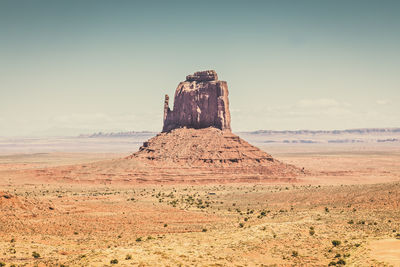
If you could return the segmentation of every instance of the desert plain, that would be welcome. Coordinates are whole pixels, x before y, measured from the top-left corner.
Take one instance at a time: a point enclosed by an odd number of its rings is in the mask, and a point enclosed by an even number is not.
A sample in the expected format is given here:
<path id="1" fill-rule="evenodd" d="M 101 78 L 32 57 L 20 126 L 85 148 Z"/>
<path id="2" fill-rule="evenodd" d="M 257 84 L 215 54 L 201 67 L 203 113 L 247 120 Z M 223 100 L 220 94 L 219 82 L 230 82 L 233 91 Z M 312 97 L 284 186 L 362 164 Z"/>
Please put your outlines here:
<path id="1" fill-rule="evenodd" d="M 400 266 L 400 142 L 324 143 L 279 143 L 263 142 L 248 135 L 252 143 L 271 154 L 278 160 L 304 169 L 307 174 L 289 182 L 261 180 L 246 183 L 216 182 L 142 182 L 113 179 L 124 172 L 123 165 L 108 169 L 115 175 L 106 179 L 78 180 L 52 180 L 51 173 L 59 175 L 74 166 L 101 166 L 128 156 L 149 136 L 132 138 L 88 138 L 11 140 L 1 140 L 2 151 L 0 159 L 0 261 L 7 266 L 329 266 Z M 37 175 L 43 172 L 50 175 Z"/>

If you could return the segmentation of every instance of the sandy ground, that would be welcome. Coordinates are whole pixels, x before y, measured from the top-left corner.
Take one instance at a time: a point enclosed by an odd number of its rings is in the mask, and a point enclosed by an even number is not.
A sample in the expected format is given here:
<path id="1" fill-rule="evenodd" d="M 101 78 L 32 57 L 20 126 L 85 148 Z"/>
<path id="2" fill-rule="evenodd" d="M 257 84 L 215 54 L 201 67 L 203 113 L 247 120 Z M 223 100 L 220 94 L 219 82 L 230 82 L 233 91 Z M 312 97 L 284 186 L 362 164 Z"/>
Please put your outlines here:
<path id="1" fill-rule="evenodd" d="M 63 168 L 67 165 L 84 164 L 122 157 L 128 153 L 45 153 L 4 155 L 0 157 L 0 261 L 9 266 L 118 266 L 325 266 L 329 265 L 368 266 L 400 266 L 400 149 L 387 146 L 360 147 L 354 146 L 265 146 L 264 149 L 280 160 L 307 169 L 311 174 L 294 183 L 204 184 L 200 185 L 186 184 L 111 184 L 64 183 L 44 181 L 29 174 L 44 168 Z"/>

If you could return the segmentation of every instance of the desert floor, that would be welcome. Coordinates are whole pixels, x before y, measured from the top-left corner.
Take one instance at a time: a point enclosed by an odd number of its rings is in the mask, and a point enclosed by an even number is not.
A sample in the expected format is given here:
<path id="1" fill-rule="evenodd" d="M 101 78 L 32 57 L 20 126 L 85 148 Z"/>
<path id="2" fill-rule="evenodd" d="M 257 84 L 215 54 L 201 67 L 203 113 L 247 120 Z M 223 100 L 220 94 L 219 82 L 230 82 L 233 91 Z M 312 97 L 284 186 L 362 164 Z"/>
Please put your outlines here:
<path id="1" fill-rule="evenodd" d="M 307 169 L 311 174 L 295 183 L 225 184 L 188 185 L 182 184 L 95 184 L 59 183 L 37 179 L 28 172 L 39 169 L 114 159 L 128 155 L 127 153 L 40 153 L 4 155 L 0 156 L 0 261 L 10 266 L 136 266 L 321 266 L 345 264 L 349 266 L 400 266 L 400 148 L 391 146 L 332 146 L 301 145 L 295 146 L 262 146 L 277 159 Z"/>

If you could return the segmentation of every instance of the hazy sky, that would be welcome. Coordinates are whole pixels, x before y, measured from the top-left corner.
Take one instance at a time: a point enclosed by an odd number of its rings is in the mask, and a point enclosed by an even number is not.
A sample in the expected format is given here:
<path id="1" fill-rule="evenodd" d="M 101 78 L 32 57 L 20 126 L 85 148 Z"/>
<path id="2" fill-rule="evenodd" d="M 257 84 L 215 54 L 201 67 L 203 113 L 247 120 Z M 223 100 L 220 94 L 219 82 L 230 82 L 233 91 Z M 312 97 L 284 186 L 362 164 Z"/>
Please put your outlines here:
<path id="1" fill-rule="evenodd" d="M 71 1 L 30 1 L 0 0 L 0 136 L 41 135 L 73 135 L 98 131 L 161 130 L 164 94 L 173 95 L 177 85 L 186 75 L 198 70 L 215 69 L 220 79 L 228 81 L 233 131 L 265 129 L 338 129 L 368 127 L 400 127 L 400 1 L 214 1 Z"/>

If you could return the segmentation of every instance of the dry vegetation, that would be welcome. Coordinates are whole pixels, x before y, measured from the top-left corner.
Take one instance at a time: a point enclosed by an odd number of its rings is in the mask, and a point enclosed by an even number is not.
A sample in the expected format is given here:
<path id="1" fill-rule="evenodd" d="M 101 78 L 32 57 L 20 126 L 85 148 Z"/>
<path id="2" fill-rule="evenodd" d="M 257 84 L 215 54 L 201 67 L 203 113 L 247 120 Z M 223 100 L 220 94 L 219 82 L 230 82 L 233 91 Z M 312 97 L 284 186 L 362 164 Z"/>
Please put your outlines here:
<path id="1" fill-rule="evenodd" d="M 395 266 L 400 264 L 400 170 L 398 153 L 350 153 L 322 154 L 310 153 L 283 154 L 277 159 L 305 167 L 313 174 L 309 178 L 294 184 L 187 184 L 107 184 L 51 183 L 29 177 L 27 170 L 47 166 L 43 154 L 39 163 L 31 159 L 3 158 L 0 175 L 0 261 L 9 266 L 147 266 L 163 265 L 172 266 L 329 266 Z"/>

